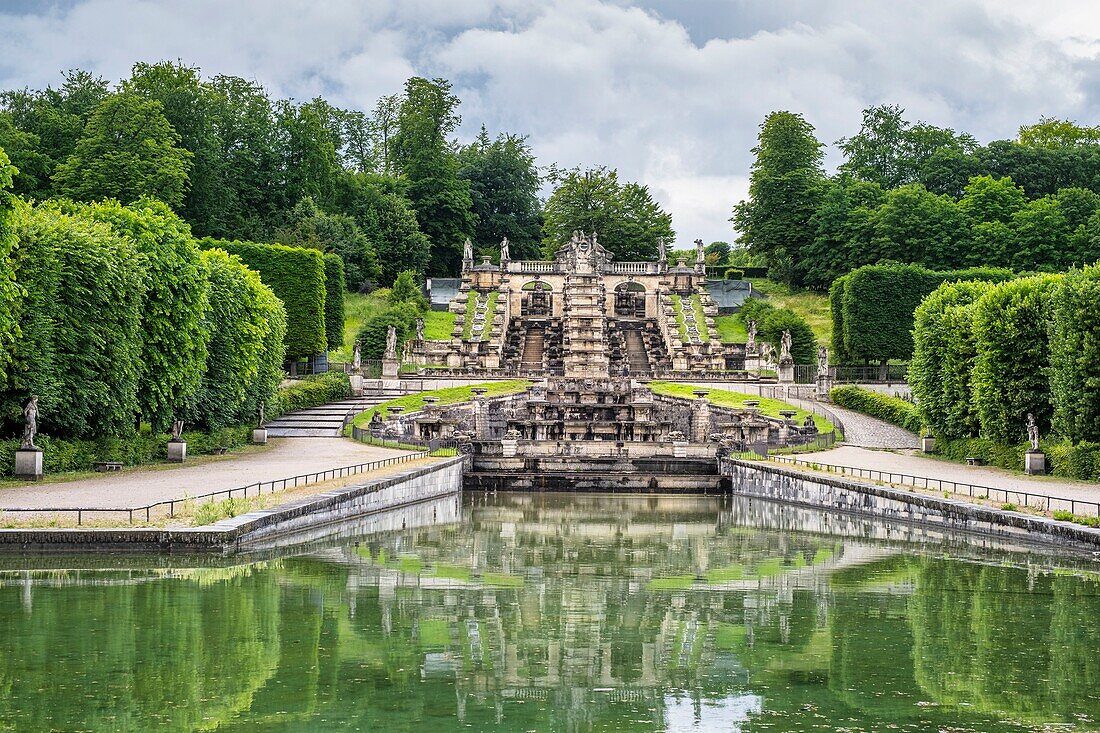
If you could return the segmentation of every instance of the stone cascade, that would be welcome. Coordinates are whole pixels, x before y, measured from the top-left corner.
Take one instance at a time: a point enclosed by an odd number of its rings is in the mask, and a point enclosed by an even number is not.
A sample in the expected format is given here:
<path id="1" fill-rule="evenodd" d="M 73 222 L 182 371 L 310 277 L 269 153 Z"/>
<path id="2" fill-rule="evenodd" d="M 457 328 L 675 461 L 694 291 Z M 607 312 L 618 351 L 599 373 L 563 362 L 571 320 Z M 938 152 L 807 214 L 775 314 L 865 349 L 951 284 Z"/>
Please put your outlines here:
<path id="1" fill-rule="evenodd" d="M 664 347 L 664 340 L 661 335 L 655 319 L 613 319 L 609 321 L 608 338 L 610 371 L 611 375 L 651 376 L 667 372 L 671 366 Z"/>
<path id="2" fill-rule="evenodd" d="M 562 346 L 562 329 L 560 319 L 552 318 L 538 318 L 514 317 L 510 319 L 502 350 L 501 367 L 512 374 L 541 376 L 561 375 L 563 371 Z"/>
<path id="3" fill-rule="evenodd" d="M 573 272 L 566 277 L 564 288 L 563 324 L 564 368 L 565 376 L 586 377 L 603 377 L 609 374 L 609 361 L 607 349 L 606 293 L 601 276 L 594 272 Z"/>
<path id="4" fill-rule="evenodd" d="M 720 370 L 725 367 L 724 348 L 718 339 L 715 321 L 718 309 L 704 287 L 699 287 L 694 292 L 680 293 L 680 311 L 678 315 L 670 292 L 662 292 L 659 296 L 659 327 L 669 347 L 669 355 L 674 371 L 697 371 Z M 698 296 L 703 310 L 703 319 L 698 318 L 692 303 L 693 296 Z M 682 338 L 685 334 L 681 329 L 681 318 L 686 331 L 686 340 Z"/>

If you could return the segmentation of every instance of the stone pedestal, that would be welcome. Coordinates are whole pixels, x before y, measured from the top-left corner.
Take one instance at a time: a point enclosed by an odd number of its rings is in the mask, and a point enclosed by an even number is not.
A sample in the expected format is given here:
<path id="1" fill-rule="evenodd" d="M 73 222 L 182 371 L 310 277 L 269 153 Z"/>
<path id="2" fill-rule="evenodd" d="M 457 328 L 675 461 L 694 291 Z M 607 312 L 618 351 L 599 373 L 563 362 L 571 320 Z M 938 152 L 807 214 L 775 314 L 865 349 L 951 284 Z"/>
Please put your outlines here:
<path id="1" fill-rule="evenodd" d="M 921 438 L 921 451 L 926 454 L 931 454 L 935 452 L 936 440 L 934 436 L 929 435 Z"/>
<path id="2" fill-rule="evenodd" d="M 822 401 L 828 401 L 833 385 L 833 380 L 831 376 L 821 375 L 817 376 L 816 389 L 816 398 Z"/>
<path id="3" fill-rule="evenodd" d="M 30 480 L 36 481 L 43 479 L 43 450 L 35 448 L 33 449 L 17 449 L 15 453 L 15 465 L 14 474 L 17 479 Z"/>
<path id="4" fill-rule="evenodd" d="M 516 457 L 518 450 L 518 440 L 514 439 L 506 438 L 502 440 L 502 453 L 504 457 Z"/>
<path id="5" fill-rule="evenodd" d="M 793 361 L 780 363 L 778 369 L 778 379 L 779 383 L 790 384 L 794 382 L 794 364 Z"/>
<path id="6" fill-rule="evenodd" d="M 350 385 L 353 396 L 359 397 L 363 395 L 363 388 L 364 378 L 359 374 L 352 374 L 350 377 Z"/>
<path id="7" fill-rule="evenodd" d="M 253 430 L 252 435 L 252 440 L 253 444 L 266 444 L 268 440 L 268 434 L 266 428 L 258 428 Z"/>
<path id="8" fill-rule="evenodd" d="M 1025 473 L 1031 475 L 1040 475 L 1047 473 L 1047 462 L 1045 453 L 1039 450 L 1029 450 L 1025 455 Z"/>
<path id="9" fill-rule="evenodd" d="M 167 445 L 167 461 L 175 463 L 182 463 L 186 460 L 187 448 L 187 443 L 182 440 L 170 440 Z"/>
<path id="10" fill-rule="evenodd" d="M 398 378 L 400 362 L 396 359 L 383 359 L 382 366 L 382 375 L 384 379 L 394 379 Z"/>
<path id="11" fill-rule="evenodd" d="M 673 441 L 673 456 L 677 458 L 687 458 L 688 441 Z"/>

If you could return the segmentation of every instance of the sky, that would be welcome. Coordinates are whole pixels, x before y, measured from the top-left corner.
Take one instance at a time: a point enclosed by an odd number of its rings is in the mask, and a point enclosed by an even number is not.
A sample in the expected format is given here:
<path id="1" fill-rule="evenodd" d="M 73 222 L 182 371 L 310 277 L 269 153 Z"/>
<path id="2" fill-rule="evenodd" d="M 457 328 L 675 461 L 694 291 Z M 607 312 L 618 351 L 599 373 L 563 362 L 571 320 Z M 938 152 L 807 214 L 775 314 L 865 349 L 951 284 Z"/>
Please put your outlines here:
<path id="1" fill-rule="evenodd" d="M 732 205 L 746 196 L 758 126 L 769 112 L 782 109 L 802 113 L 828 145 L 826 163 L 830 169 L 841 162 L 834 141 L 858 131 L 862 109 L 875 104 L 901 104 L 908 119 L 970 132 L 983 142 L 1014 137 L 1020 126 L 1050 115 L 1092 125 L 1100 123 L 1100 3 L 1095 0 L 785 0 L 750 2 L 738 0 L 295 0 L 71 0 L 55 2 L 0 0 L 0 89 L 58 84 L 61 70 L 80 67 L 117 82 L 136 61 L 180 60 L 200 67 L 205 75 L 230 74 L 258 80 L 275 96 L 306 100 L 318 95 L 341 107 L 370 110 L 380 95 L 398 92 L 409 75 L 449 78 L 462 102 L 460 140 L 470 140 L 480 128 L 527 135 L 540 165 L 615 167 L 622 179 L 645 183 L 673 218 L 679 247 L 696 239 L 732 241 L 736 236 L 729 221 Z"/>

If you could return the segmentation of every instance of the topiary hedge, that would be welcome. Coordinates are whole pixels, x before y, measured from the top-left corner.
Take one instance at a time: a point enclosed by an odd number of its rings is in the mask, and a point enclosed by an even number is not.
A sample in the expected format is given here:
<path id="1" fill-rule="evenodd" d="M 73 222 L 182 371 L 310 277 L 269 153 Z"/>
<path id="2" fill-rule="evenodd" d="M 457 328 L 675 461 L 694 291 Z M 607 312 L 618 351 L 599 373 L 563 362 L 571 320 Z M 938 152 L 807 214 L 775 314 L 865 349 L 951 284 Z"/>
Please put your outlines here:
<path id="1" fill-rule="evenodd" d="M 893 424 L 916 434 L 920 434 L 922 430 L 922 421 L 916 406 L 911 402 L 877 392 L 852 386 L 844 386 L 831 389 L 830 399 L 839 406 L 869 415 Z"/>
<path id="2" fill-rule="evenodd" d="M 259 273 L 261 279 L 285 305 L 287 319 L 286 354 L 287 359 L 307 358 L 325 351 L 327 346 L 325 318 L 326 314 L 326 286 L 325 263 L 321 252 L 315 249 L 291 247 L 275 244 L 267 244 L 206 238 L 198 242 L 203 249 L 220 249 L 237 256 L 251 269 Z"/>
<path id="3" fill-rule="evenodd" d="M 330 351 L 343 347 L 344 335 L 345 309 L 345 296 L 346 287 L 343 261 L 340 256 L 332 253 L 323 254 L 325 269 L 326 287 L 325 310 L 325 328 L 327 347 Z"/>
<path id="4" fill-rule="evenodd" d="M 352 396 L 350 378 L 345 372 L 329 372 L 324 374 L 293 381 L 290 386 L 280 389 L 267 414 L 272 418 L 290 411 L 320 406 L 336 401 L 348 399 Z"/>
<path id="5" fill-rule="evenodd" d="M 4 151 L 0 148 L 0 391 L 6 387 L 8 366 L 12 356 L 12 346 L 16 338 L 17 314 L 17 307 L 22 295 L 21 290 L 15 283 L 15 263 L 12 255 L 17 241 L 14 229 L 16 201 L 9 191 L 17 169 L 13 166 Z"/>
<path id="6" fill-rule="evenodd" d="M 1049 312 L 1050 324 L 1049 361 L 1050 390 L 1053 404 L 1053 427 L 1056 433 L 1072 441 L 1100 441 L 1100 264 L 1069 272 L 1052 294 Z"/>

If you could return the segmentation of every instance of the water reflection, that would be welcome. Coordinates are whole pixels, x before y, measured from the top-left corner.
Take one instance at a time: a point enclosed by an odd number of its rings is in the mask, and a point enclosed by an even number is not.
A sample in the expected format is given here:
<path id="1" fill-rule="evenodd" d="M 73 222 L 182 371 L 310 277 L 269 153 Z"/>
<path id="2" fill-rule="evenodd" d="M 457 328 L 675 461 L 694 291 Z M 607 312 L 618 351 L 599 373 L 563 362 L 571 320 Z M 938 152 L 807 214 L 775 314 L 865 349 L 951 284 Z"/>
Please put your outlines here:
<path id="1" fill-rule="evenodd" d="M 0 577 L 0 730 L 437 731 L 441 730 L 680 731 L 942 730 L 981 731 L 1094 729 L 1100 714 L 1098 694 L 1100 626 L 1097 577 L 1076 563 L 965 544 L 907 545 L 906 529 L 732 499 L 511 495 L 467 500 L 460 522 L 429 526 L 392 518 L 358 541 L 344 540 L 309 554 L 230 568 L 11 572 Z"/>

